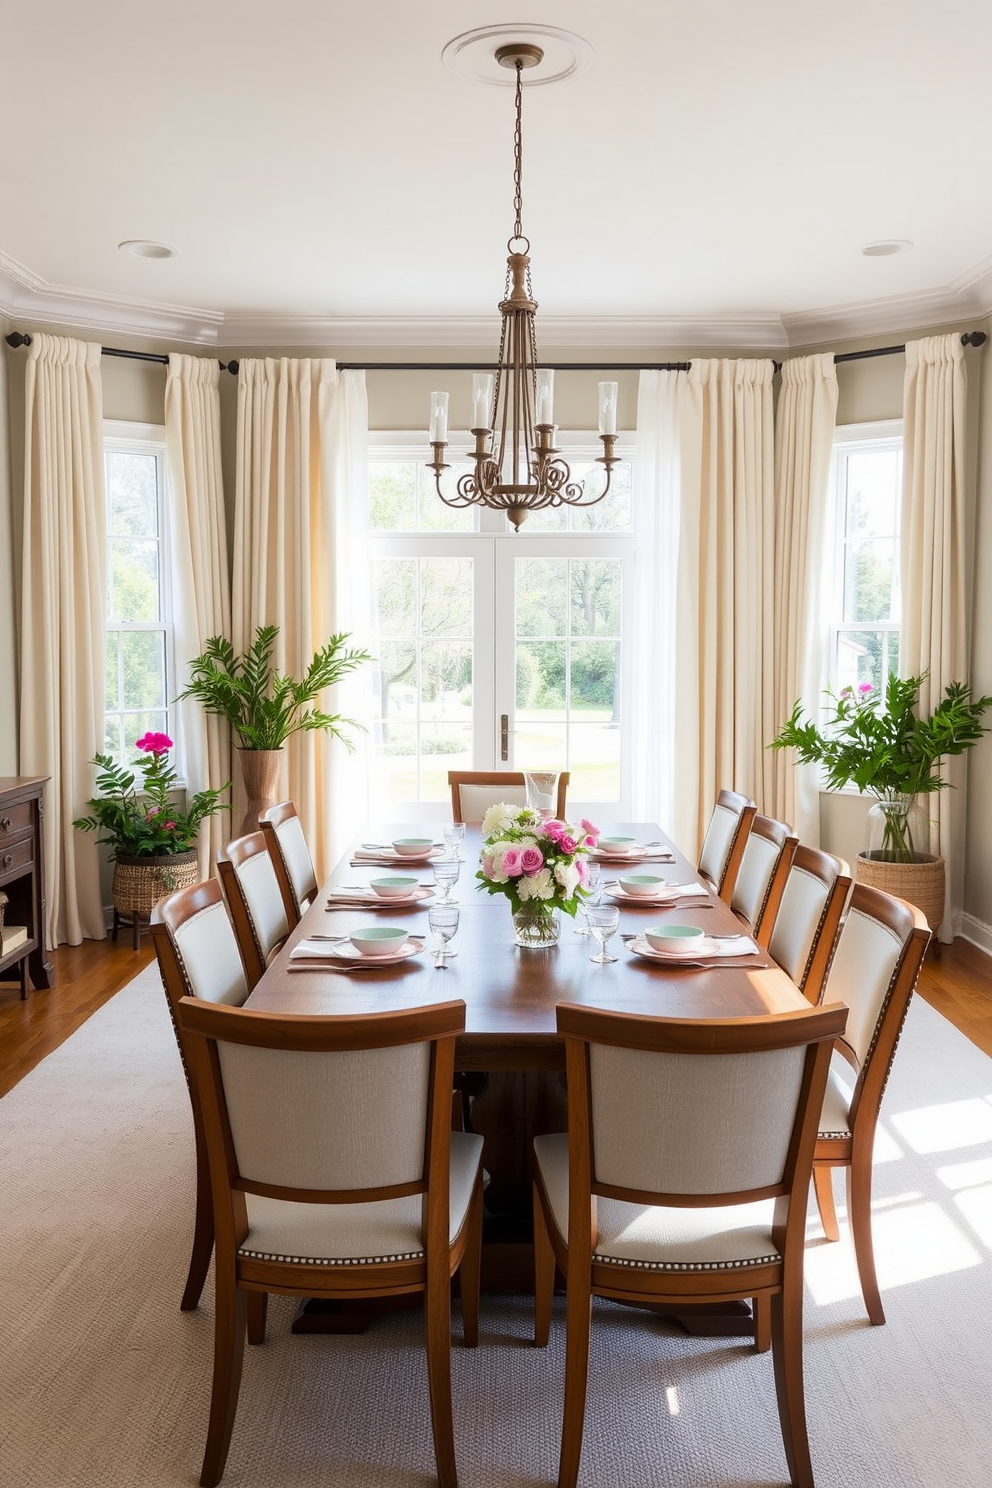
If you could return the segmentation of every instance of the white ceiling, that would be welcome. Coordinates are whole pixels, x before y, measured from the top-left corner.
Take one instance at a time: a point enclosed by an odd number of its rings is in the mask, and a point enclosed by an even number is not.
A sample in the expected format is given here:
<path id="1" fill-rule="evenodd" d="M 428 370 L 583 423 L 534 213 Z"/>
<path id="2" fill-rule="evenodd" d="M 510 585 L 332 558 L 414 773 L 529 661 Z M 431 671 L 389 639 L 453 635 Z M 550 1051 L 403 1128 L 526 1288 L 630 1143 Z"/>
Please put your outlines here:
<path id="1" fill-rule="evenodd" d="M 589 65 L 561 83 L 527 89 L 524 99 L 524 228 L 530 238 L 542 347 L 719 345 L 760 350 L 972 318 L 992 309 L 992 113 L 985 76 L 992 47 L 992 3 L 977 0 L 530 0 L 83 0 L 3 0 L 0 117 L 0 311 L 20 328 L 54 324 L 220 346 L 476 345 L 492 336 L 512 221 L 512 90 L 464 80 L 442 62 L 444 44 L 472 28 L 522 20 L 570 30 L 590 45 Z M 167 262 L 127 257 L 116 245 L 134 237 L 159 240 L 180 250 Z M 911 240 L 913 250 L 893 257 L 863 257 L 864 244 L 887 237 Z"/>

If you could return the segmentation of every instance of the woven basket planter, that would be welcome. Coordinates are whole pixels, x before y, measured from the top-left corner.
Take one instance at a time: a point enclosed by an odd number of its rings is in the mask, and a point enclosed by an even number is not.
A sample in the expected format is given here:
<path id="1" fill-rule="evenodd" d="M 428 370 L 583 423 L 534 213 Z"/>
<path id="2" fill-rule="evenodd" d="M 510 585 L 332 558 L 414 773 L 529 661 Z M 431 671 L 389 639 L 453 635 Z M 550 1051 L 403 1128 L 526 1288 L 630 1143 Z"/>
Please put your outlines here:
<path id="1" fill-rule="evenodd" d="M 158 856 L 120 857 L 115 862 L 112 890 L 114 909 L 125 918 L 149 918 L 154 904 L 165 895 L 178 889 L 190 887 L 199 881 L 199 862 L 197 850 Z"/>
<path id="2" fill-rule="evenodd" d="M 857 857 L 855 876 L 858 881 L 883 890 L 909 902 L 924 914 L 935 936 L 944 915 L 945 889 L 945 860 L 941 857 L 926 857 L 916 862 L 890 862 L 862 854 Z"/>

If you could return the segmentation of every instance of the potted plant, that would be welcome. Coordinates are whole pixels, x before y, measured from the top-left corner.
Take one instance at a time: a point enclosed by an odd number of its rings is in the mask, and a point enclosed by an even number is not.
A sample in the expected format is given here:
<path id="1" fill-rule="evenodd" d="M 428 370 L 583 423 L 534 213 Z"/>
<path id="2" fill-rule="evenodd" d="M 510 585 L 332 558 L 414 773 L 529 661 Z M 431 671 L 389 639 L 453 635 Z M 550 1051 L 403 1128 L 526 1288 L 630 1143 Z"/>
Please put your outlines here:
<path id="1" fill-rule="evenodd" d="M 196 883 L 199 876 L 197 837 L 202 820 L 218 811 L 231 809 L 220 797 L 230 784 L 196 793 L 183 810 L 171 799 L 178 787 L 176 772 L 168 757 L 174 742 L 164 733 L 148 732 L 136 741 L 135 747 L 142 755 L 132 769 L 118 764 L 111 755 L 97 754 L 91 762 L 98 767 L 96 787 L 99 794 L 87 802 L 91 814 L 73 821 L 78 830 L 100 832 L 97 843 L 110 846 L 114 863 L 113 898 L 115 913 L 134 920 L 148 917 L 154 904 L 162 895 Z"/>
<path id="2" fill-rule="evenodd" d="M 220 635 L 209 638 L 203 653 L 190 663 L 190 681 L 178 699 L 195 698 L 207 712 L 224 718 L 229 724 L 238 749 L 248 801 L 241 832 L 256 830 L 259 813 L 272 803 L 283 746 L 287 738 L 300 731 L 325 730 L 341 739 L 350 750 L 354 745 L 343 729 L 363 727 L 353 719 L 325 712 L 315 705 L 322 692 L 372 657 L 365 651 L 347 648 L 348 634 L 335 634 L 316 652 L 300 680 L 277 671 L 272 661 L 279 626 L 258 626 L 252 643 L 242 655 L 237 655 L 230 641 Z"/>
<path id="3" fill-rule="evenodd" d="M 827 789 L 838 789 L 850 784 L 879 798 L 869 813 L 869 835 L 866 850 L 858 856 L 857 877 L 908 899 L 925 913 L 935 931 L 944 915 L 944 860 L 925 851 L 916 798 L 948 788 L 949 783 L 940 772 L 943 759 L 971 748 L 988 729 L 980 721 L 992 697 L 973 698 L 969 686 L 953 681 L 928 719 L 917 716 L 918 695 L 927 673 L 908 678 L 888 677 L 883 696 L 870 683 L 844 688 L 838 696 L 828 692 L 833 711 L 821 729 L 806 717 L 799 701 L 770 748 L 795 748 L 799 762 L 821 764 Z"/>
<path id="4" fill-rule="evenodd" d="M 542 819 L 541 813 L 528 807 L 499 803 L 489 808 L 482 822 L 482 852 L 478 873 L 479 886 L 491 894 L 503 894 L 508 898 L 512 911 L 516 944 L 527 948 L 556 945 L 560 932 L 560 909 L 574 917 L 583 897 L 588 893 L 588 851 L 598 840 L 598 830 L 584 819 L 578 829 L 562 821 Z"/>

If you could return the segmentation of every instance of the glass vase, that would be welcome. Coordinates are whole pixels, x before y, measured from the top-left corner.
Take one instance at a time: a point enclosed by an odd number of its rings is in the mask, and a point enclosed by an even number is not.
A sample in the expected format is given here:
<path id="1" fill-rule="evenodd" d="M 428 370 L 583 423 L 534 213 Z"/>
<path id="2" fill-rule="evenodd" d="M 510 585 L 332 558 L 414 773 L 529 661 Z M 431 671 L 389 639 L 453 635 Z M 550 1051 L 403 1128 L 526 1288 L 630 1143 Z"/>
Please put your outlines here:
<path id="1" fill-rule="evenodd" d="M 888 797 L 880 799 L 869 809 L 867 820 L 866 858 L 874 861 L 900 863 L 913 862 L 928 850 L 928 821 L 915 796 L 893 794 Z"/>
<path id="2" fill-rule="evenodd" d="M 556 907 L 543 904 L 518 910 L 513 913 L 514 936 L 516 945 L 527 948 L 544 948 L 557 945 L 560 935 L 560 912 Z"/>

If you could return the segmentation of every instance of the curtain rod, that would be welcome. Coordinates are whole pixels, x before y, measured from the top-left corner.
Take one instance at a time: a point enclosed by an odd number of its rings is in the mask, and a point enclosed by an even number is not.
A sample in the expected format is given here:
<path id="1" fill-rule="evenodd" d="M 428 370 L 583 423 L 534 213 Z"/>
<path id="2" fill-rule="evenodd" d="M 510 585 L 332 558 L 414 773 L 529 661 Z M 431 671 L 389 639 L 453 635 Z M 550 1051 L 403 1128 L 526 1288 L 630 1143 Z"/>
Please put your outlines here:
<path id="1" fill-rule="evenodd" d="M 498 370 L 497 364 L 428 362 L 337 362 L 338 370 L 387 371 L 470 371 L 474 372 Z M 687 371 L 691 369 L 692 361 L 655 363 L 589 362 L 542 363 L 549 371 Z M 907 347 L 903 344 L 834 354 L 834 364 L 904 353 Z M 164 365 L 168 365 L 168 354 L 153 353 L 101 347 L 102 354 Z M 981 347 L 986 343 L 986 332 L 976 330 L 961 334 L 962 346 Z M 31 345 L 31 335 L 12 331 L 4 339 L 14 349 Z M 220 368 L 237 375 L 240 363 L 235 359 L 228 362 L 219 361 Z M 781 370 L 782 362 L 772 362 L 776 371 Z"/>
<path id="2" fill-rule="evenodd" d="M 101 355 L 130 359 L 168 366 L 169 354 L 145 352 L 108 347 L 101 347 Z M 5 336 L 6 343 L 14 349 L 31 345 L 32 337 L 27 333 L 13 332 Z M 239 369 L 239 363 L 236 359 L 226 363 L 220 359 L 219 364 L 221 370 L 228 370 L 235 375 Z"/>

